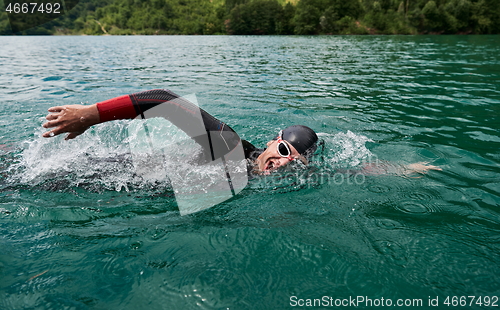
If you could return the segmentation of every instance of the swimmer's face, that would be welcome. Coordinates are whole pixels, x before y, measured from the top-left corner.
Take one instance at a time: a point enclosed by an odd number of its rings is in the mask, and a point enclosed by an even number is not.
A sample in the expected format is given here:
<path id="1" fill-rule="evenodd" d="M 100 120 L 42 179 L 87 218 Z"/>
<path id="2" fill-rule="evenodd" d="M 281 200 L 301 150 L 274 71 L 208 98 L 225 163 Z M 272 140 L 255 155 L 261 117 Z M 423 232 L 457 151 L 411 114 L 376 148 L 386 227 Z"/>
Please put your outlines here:
<path id="1" fill-rule="evenodd" d="M 260 154 L 256 160 L 258 171 L 264 174 L 268 174 L 272 171 L 278 168 L 286 165 L 292 162 L 288 158 L 282 157 L 278 152 L 277 148 L 278 140 L 272 140 L 267 143 L 267 149 L 261 154 Z M 289 143 L 285 141 L 289 147 L 291 152 L 291 157 L 295 158 L 299 158 L 300 155 L 296 149 Z"/>

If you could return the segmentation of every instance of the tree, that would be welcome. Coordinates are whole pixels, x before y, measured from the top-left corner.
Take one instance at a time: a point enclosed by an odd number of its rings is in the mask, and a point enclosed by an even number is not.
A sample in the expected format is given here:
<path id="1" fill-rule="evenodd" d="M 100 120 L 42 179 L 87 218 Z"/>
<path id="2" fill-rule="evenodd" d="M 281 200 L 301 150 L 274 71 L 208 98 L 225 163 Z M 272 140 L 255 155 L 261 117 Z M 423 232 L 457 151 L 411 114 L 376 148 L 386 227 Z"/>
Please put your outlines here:
<path id="1" fill-rule="evenodd" d="M 280 19 L 279 20 L 279 24 L 277 25 L 278 29 L 277 29 L 278 34 L 289 35 L 295 34 L 294 33 L 294 28 L 295 26 L 293 22 L 293 18 L 295 14 L 295 6 L 293 5 L 289 2 L 283 7 L 283 12 Z"/>
<path id="2" fill-rule="evenodd" d="M 231 11 L 230 16 L 229 29 L 230 33 L 239 35 L 244 34 L 248 34 L 259 35 L 266 34 L 270 35 L 279 33 L 281 24 L 277 23 L 284 14 L 283 7 L 275 0 L 254 0 L 254 1 L 243 4 L 236 5 Z"/>
<path id="3" fill-rule="evenodd" d="M 337 21 L 340 19 L 338 14 L 334 6 L 331 6 L 326 9 L 324 13 L 320 18 L 320 25 L 324 33 L 338 33 L 339 29 Z"/>
<path id="4" fill-rule="evenodd" d="M 443 19 L 439 11 L 435 1 L 431 0 L 425 4 L 425 5 L 422 10 L 422 14 L 424 15 L 424 26 L 426 30 L 431 31 L 437 31 L 441 29 Z"/>
<path id="5" fill-rule="evenodd" d="M 300 5 L 306 1 L 302 0 L 297 6 L 296 14 L 294 18 L 295 30 L 295 34 L 303 35 L 308 34 L 317 34 L 319 29 L 319 25 L 321 13 L 318 8 L 310 4 L 306 4 Z"/>

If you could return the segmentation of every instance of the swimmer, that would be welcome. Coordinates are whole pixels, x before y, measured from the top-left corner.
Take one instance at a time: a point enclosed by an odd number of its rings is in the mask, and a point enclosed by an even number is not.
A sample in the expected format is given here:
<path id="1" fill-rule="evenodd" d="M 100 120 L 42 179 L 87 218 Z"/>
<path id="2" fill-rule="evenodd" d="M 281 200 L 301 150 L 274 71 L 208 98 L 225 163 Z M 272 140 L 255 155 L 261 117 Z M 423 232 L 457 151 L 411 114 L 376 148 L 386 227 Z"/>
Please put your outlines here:
<path id="1" fill-rule="evenodd" d="M 247 141 L 241 139 L 232 128 L 189 101 L 168 90 L 148 90 L 147 91 L 118 97 L 91 105 L 68 105 L 52 107 L 48 109 L 50 113 L 46 116 L 47 122 L 43 124 L 43 128 L 54 128 L 42 134 L 45 138 L 56 136 L 63 133 L 67 133 L 66 140 L 75 138 L 94 125 L 109 121 L 123 119 L 134 119 L 139 116 L 143 118 L 156 107 L 162 104 L 162 116 L 171 122 L 202 146 L 207 160 L 214 160 L 229 153 L 241 143 L 251 171 L 261 174 L 267 174 L 294 161 L 298 160 L 307 165 L 309 159 L 314 153 L 318 144 L 318 138 L 316 134 L 311 128 L 301 125 L 293 125 L 282 130 L 271 140 L 267 143 L 267 147 L 263 149 L 257 148 Z M 423 163 L 419 163 L 406 166 L 410 170 L 420 173 L 424 173 L 428 170 L 441 170 L 441 168 Z M 200 136 L 200 132 L 206 133 Z"/>

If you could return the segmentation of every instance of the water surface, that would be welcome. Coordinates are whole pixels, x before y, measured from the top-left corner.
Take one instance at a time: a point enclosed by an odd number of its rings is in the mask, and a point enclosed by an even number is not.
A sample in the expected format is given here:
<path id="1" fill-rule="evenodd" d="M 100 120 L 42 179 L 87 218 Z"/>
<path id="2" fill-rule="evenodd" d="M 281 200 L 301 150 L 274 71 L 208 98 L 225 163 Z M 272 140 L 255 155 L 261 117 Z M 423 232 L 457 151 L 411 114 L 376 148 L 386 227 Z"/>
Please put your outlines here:
<path id="1" fill-rule="evenodd" d="M 441 306 L 447 296 L 499 296 L 500 220 L 500 44 L 497 36 L 404 36 L 230 37 L 139 36 L 135 37 L 2 37 L 0 53 L 0 142 L 1 146 L 0 213 L 0 309 L 288 309 L 291 297 L 317 299 L 327 296 L 343 299 L 360 296 L 376 299 L 421 299 L 426 306 L 430 298 L 440 297 Z M 243 138 L 263 146 L 278 130 L 292 124 L 305 124 L 318 132 L 326 145 L 310 168 L 299 167 L 291 172 L 255 179 L 236 197 L 201 213 L 180 217 L 167 178 L 153 182 L 142 180 L 122 158 L 129 152 L 128 120 L 98 125 L 73 141 L 41 138 L 43 118 L 49 106 L 97 102 L 117 96 L 154 88 L 168 88 L 182 95 L 196 94 L 200 106 L 235 129 Z M 444 169 L 423 175 L 387 175 L 356 178 L 330 172 L 361 168 L 369 161 L 383 161 L 399 167 L 416 162 L 429 162 Z M 168 129 L 172 138 L 180 138 L 174 128 Z M 475 303 L 471 308 L 490 308 Z"/>

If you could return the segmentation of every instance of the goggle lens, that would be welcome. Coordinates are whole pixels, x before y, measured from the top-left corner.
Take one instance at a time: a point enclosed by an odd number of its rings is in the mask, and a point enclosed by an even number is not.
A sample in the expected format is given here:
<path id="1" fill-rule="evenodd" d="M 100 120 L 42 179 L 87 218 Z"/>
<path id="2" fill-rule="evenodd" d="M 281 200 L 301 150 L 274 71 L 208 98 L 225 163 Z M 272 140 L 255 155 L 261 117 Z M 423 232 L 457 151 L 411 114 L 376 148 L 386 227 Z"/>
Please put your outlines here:
<path id="1" fill-rule="evenodd" d="M 280 156 L 287 158 L 291 161 L 295 160 L 293 159 L 295 158 L 291 157 L 291 151 L 288 145 L 282 138 L 283 131 L 280 131 L 278 135 L 278 137 L 277 142 L 278 142 L 277 146 L 277 150 Z"/>
<path id="2" fill-rule="evenodd" d="M 278 144 L 278 153 L 283 157 L 287 157 L 291 155 L 290 151 L 286 143 L 282 141 L 281 140 Z"/>

